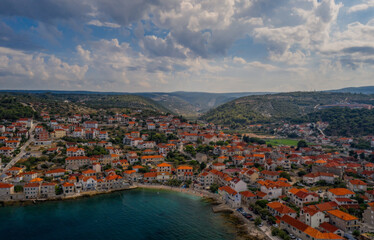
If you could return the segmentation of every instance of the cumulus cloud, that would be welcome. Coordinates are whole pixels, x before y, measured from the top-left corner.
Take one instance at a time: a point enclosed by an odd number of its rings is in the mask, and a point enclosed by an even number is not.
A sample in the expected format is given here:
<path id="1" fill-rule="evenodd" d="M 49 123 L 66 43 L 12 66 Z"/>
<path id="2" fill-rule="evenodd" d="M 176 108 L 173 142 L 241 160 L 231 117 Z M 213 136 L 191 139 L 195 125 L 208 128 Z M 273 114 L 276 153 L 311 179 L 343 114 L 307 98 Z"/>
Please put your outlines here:
<path id="1" fill-rule="evenodd" d="M 116 23 L 106 22 L 102 22 L 96 19 L 97 20 L 92 20 L 87 23 L 89 25 L 91 25 L 99 27 L 117 28 L 121 27 L 120 25 Z"/>
<path id="2" fill-rule="evenodd" d="M 28 32 L 16 31 L 4 23 L 0 22 L 0 43 L 3 52 L 18 49 L 1 57 L 1 72 L 2 80 L 11 78 L 12 74 L 18 79 L 24 78 L 36 84 L 43 80 L 60 87 L 67 86 L 85 86 L 90 89 L 105 90 L 123 90 L 140 91 L 145 88 L 152 90 L 177 90 L 182 88 L 200 90 L 199 88 L 223 90 L 225 85 L 228 89 L 240 91 L 247 87 L 265 90 L 265 86 L 289 89 L 313 88 L 312 82 L 317 79 L 331 79 L 331 86 L 339 82 L 338 75 L 348 83 L 349 79 L 354 80 L 354 75 L 363 77 L 357 82 L 365 83 L 363 68 L 370 74 L 374 61 L 374 19 L 364 22 L 355 20 L 343 26 L 338 23 L 341 9 L 345 8 L 344 13 L 351 13 L 371 8 L 374 0 L 363 1 L 349 8 L 335 0 L 185 0 L 178 1 L 170 0 L 84 0 L 80 1 L 66 0 L 22 0 L 18 1 L 2 0 L 0 4 L 0 17 L 8 18 L 24 17 L 38 22 Z M 43 54 L 32 41 L 37 38 L 46 40 L 65 54 L 54 54 L 55 48 L 43 49 Z M 246 48 L 256 51 L 256 46 L 265 51 L 259 57 Z M 64 45 L 66 28 L 72 36 L 68 44 Z M 329 75 L 329 69 L 337 75 Z"/>
<path id="3" fill-rule="evenodd" d="M 372 7 L 374 7 L 374 0 L 368 0 L 364 2 L 365 3 L 355 5 L 351 7 L 348 9 L 348 13 L 358 12 L 359 11 L 363 11 L 368 9 Z"/>
<path id="4" fill-rule="evenodd" d="M 5 86 L 12 86 L 15 88 L 23 88 L 26 81 L 31 88 L 40 87 L 44 89 L 47 86 L 55 87 L 57 85 L 63 85 L 73 87 L 76 82 L 83 79 L 88 69 L 88 65 L 81 66 L 74 64 L 69 64 L 65 62 L 53 55 L 39 54 L 31 54 L 18 50 L 9 49 L 9 48 L 0 47 L 0 83 Z"/>

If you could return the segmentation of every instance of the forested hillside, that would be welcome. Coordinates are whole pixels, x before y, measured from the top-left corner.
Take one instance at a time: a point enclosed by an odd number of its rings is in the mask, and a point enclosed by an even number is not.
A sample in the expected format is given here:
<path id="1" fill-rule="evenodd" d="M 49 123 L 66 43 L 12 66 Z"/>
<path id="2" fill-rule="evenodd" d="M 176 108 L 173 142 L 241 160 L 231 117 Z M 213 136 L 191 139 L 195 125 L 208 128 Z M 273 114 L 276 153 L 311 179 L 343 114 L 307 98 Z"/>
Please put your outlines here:
<path id="1" fill-rule="evenodd" d="M 3 96 L 1 97 L 0 98 L 0 119 L 6 119 L 15 120 L 19 118 L 32 117 L 33 117 L 35 113 L 34 112 L 31 107 L 25 105 L 18 101 L 15 97 Z"/>
<path id="2" fill-rule="evenodd" d="M 295 92 L 291 93 L 284 93 L 268 95 L 252 96 L 243 97 L 222 105 L 206 113 L 201 119 L 218 124 L 228 125 L 232 127 L 237 127 L 244 126 L 255 123 L 269 123 L 283 121 L 298 121 L 300 122 L 305 121 L 305 117 L 307 114 L 319 111 L 319 107 L 324 105 L 340 103 L 357 103 L 374 104 L 374 99 L 373 95 L 342 93 L 318 92 Z"/>
<path id="3" fill-rule="evenodd" d="M 319 111 L 307 115 L 304 121 L 313 121 L 311 122 L 322 121 L 327 122 L 330 124 L 325 131 L 326 135 L 339 136 L 355 136 L 374 135 L 374 110 L 360 109 L 338 108 L 332 108 Z"/>

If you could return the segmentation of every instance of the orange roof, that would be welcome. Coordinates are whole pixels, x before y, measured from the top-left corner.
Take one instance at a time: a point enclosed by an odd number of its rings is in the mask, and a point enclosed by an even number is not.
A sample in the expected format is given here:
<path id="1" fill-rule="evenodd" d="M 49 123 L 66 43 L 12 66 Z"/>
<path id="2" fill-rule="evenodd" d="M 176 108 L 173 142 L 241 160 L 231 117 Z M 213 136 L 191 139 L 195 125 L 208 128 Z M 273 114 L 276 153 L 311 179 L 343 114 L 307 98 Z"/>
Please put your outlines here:
<path id="1" fill-rule="evenodd" d="M 95 173 L 97 172 L 91 169 L 89 169 L 84 171 L 83 170 L 82 174 L 90 174 Z"/>
<path id="2" fill-rule="evenodd" d="M 354 179 L 349 181 L 351 182 L 350 183 L 353 185 L 366 185 L 368 184 L 362 181 L 363 180 Z"/>
<path id="3" fill-rule="evenodd" d="M 340 210 L 331 210 L 326 213 L 328 213 L 345 221 L 358 220 L 358 218 L 342 211 Z"/>
<path id="4" fill-rule="evenodd" d="M 296 193 L 300 191 L 307 192 L 308 192 L 308 190 L 303 188 L 304 189 L 301 189 L 293 188 L 289 190 L 289 193 L 291 193 L 295 195 Z"/>
<path id="5" fill-rule="evenodd" d="M 348 195 L 354 195 L 355 193 L 350 190 L 349 190 L 345 188 L 335 188 L 333 189 L 329 189 L 328 191 L 335 195 L 339 196 Z"/>
<path id="6" fill-rule="evenodd" d="M 193 168 L 194 167 L 183 165 L 181 166 L 180 166 L 176 169 L 180 170 L 178 169 L 183 170 L 192 170 Z"/>
<path id="7" fill-rule="evenodd" d="M 296 213 L 296 211 L 285 205 L 279 202 L 271 202 L 267 204 L 267 206 L 273 209 L 282 214 Z"/>
<path id="8" fill-rule="evenodd" d="M 128 170 L 124 171 L 124 174 L 129 174 L 136 173 L 136 170 Z"/>
<path id="9" fill-rule="evenodd" d="M 256 197 L 256 195 L 249 191 L 244 191 L 239 193 L 244 197 L 248 198 L 252 197 Z"/>
<path id="10" fill-rule="evenodd" d="M 19 171 L 23 169 L 18 167 L 17 167 L 13 167 L 8 170 L 9 171 Z"/>
<path id="11" fill-rule="evenodd" d="M 14 185 L 6 183 L 4 183 L 0 182 L 0 188 L 10 188 L 14 186 Z"/>
<path id="12" fill-rule="evenodd" d="M 74 186 L 74 184 L 66 182 L 61 185 L 64 187 L 69 187 Z"/>
<path id="13" fill-rule="evenodd" d="M 31 182 L 41 182 L 44 180 L 41 178 L 35 178 L 30 181 Z"/>
<path id="14" fill-rule="evenodd" d="M 24 188 L 25 186 L 25 188 L 30 187 L 39 187 L 40 186 L 39 183 L 27 183 L 29 184 L 25 184 Z"/>
<path id="15" fill-rule="evenodd" d="M 224 191 L 231 195 L 236 195 L 237 193 L 235 190 L 228 186 L 224 186 L 219 188 L 220 191 Z"/>
<path id="16" fill-rule="evenodd" d="M 162 164 L 158 164 L 157 167 L 171 167 L 171 165 L 167 163 L 160 163 Z"/>
<path id="17" fill-rule="evenodd" d="M 148 159 L 159 158 L 163 158 L 163 156 L 161 155 L 152 155 L 148 156 L 142 156 L 141 159 Z"/>
<path id="18" fill-rule="evenodd" d="M 55 170 L 50 170 L 46 172 L 46 174 L 57 173 L 67 172 L 66 171 L 65 169 L 53 169 Z"/>
<path id="19" fill-rule="evenodd" d="M 147 172 L 149 173 L 144 173 L 144 178 L 153 178 L 157 177 L 157 173 L 155 172 Z"/>

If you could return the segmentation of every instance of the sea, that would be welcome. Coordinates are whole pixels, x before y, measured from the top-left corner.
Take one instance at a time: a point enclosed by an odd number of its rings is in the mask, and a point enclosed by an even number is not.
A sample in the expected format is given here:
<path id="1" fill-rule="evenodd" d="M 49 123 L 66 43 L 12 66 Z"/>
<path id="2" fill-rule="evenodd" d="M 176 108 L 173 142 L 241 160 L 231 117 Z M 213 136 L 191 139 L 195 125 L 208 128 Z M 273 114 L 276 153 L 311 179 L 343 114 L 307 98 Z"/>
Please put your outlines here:
<path id="1" fill-rule="evenodd" d="M 25 206 L 9 206 L 0 208 L 0 239 L 8 240 L 15 239 L 20 240 L 25 239 L 29 240 L 60 239 L 68 240 L 101 239 L 147 240 L 178 239 L 205 240 L 209 239 L 220 240 L 230 240 L 236 238 L 233 226 L 228 225 L 224 216 L 213 213 L 211 204 L 203 201 L 198 197 L 182 193 L 161 190 L 141 189 L 136 189 L 72 200 L 48 202 Z"/>

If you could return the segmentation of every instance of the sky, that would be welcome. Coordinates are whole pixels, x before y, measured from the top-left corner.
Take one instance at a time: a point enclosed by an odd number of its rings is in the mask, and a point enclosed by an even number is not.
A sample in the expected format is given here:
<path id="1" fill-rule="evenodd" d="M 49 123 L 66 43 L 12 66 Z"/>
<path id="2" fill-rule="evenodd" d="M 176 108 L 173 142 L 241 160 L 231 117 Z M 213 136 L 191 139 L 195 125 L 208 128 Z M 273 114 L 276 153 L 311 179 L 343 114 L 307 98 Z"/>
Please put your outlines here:
<path id="1" fill-rule="evenodd" d="M 0 89 L 59 90 L 77 90 L 135 92 L 203 91 L 207 92 L 310 91 L 374 85 L 374 0 L 145 0 L 0 0 Z"/>

